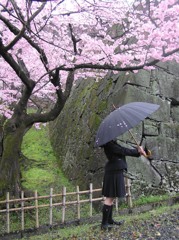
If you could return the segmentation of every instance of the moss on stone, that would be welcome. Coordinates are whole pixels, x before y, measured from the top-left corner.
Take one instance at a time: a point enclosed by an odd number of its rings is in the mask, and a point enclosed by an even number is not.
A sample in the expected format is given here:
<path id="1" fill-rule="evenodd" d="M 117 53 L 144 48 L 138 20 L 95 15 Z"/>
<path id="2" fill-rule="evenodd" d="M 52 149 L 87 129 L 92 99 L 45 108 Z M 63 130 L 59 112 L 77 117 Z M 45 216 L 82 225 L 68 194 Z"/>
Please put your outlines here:
<path id="1" fill-rule="evenodd" d="M 94 144 L 96 132 L 102 120 L 112 109 L 112 104 L 119 106 L 128 102 L 137 101 L 153 102 L 162 106 L 155 114 L 150 116 L 149 122 L 146 125 L 144 122 L 145 127 L 144 132 L 141 126 L 135 128 L 135 135 L 137 134 L 139 140 L 143 139 L 141 142 L 152 150 L 154 154 L 154 158 L 160 159 L 161 154 L 170 160 L 178 157 L 179 151 L 176 147 L 178 143 L 176 136 L 178 125 L 171 133 L 169 130 L 170 126 L 163 128 L 167 134 L 175 137 L 175 142 L 171 141 L 171 138 L 166 140 L 161 135 L 161 128 L 159 125 L 160 122 L 167 122 L 170 124 L 170 105 L 168 100 L 163 100 L 159 95 L 151 94 L 152 90 L 152 83 L 156 79 L 151 79 L 150 74 L 143 75 L 145 71 L 137 75 L 131 73 L 127 76 L 125 72 L 115 75 L 109 74 L 104 79 L 100 79 L 97 83 L 94 78 L 81 81 L 73 88 L 73 92 L 68 100 L 63 112 L 58 118 L 58 123 L 57 127 L 58 131 L 54 131 L 54 136 L 51 138 L 56 140 L 52 142 L 53 146 L 56 151 L 63 166 L 65 165 L 65 172 L 68 176 L 82 187 L 91 181 L 92 181 L 96 187 L 102 179 L 103 175 L 103 168 L 105 160 L 106 159 L 103 152 L 100 148 L 96 149 L 94 148 Z M 138 173 L 136 169 L 141 169 L 140 164 L 141 161 L 135 161 L 138 167 L 128 169 L 134 178 L 138 178 Z M 175 154 L 169 156 L 169 151 L 173 151 Z M 130 139 L 127 136 L 123 141 L 124 142 Z M 161 167 L 158 172 L 162 172 Z M 60 148 L 58 145 L 60 142 Z"/>
<path id="2" fill-rule="evenodd" d="M 107 102 L 108 101 L 104 100 L 100 102 L 98 108 L 98 112 L 100 112 L 100 113 L 104 111 L 106 111 L 107 107 Z"/>
<path id="3" fill-rule="evenodd" d="M 90 116 L 89 120 L 88 124 L 89 122 L 89 126 L 91 130 L 97 130 L 98 127 L 101 121 L 101 118 L 99 117 L 100 116 L 95 113 L 92 113 Z"/>

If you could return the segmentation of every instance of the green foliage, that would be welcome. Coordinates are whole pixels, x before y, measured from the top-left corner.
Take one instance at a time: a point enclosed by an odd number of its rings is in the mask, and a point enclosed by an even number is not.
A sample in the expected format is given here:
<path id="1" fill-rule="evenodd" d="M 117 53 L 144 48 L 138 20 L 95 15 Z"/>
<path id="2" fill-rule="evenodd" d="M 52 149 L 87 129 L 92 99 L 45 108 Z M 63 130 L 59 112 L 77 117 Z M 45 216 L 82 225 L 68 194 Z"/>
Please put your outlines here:
<path id="1" fill-rule="evenodd" d="M 53 184 L 55 181 L 55 177 L 52 171 L 48 171 L 47 169 L 41 169 L 37 167 L 35 167 L 30 169 L 26 172 L 24 172 L 23 176 L 25 180 L 25 182 L 23 184 L 26 189 L 29 189 L 34 191 L 38 188 L 41 193 L 41 188 L 45 188 L 45 187 L 50 185 L 48 184 Z"/>
<path id="2" fill-rule="evenodd" d="M 38 130 L 33 127 L 28 131 L 24 137 L 22 147 L 22 151 L 25 156 L 30 159 L 34 159 L 38 161 L 48 161 L 49 165 L 51 163 L 51 159 L 53 161 L 55 161 L 55 159 L 52 148 L 50 144 L 48 133 L 48 127 L 43 127 L 42 125 L 41 129 L 38 129 Z"/>
<path id="3" fill-rule="evenodd" d="M 68 191 L 74 190 L 72 183 L 68 180 L 60 169 L 58 165 L 55 157 L 50 143 L 49 136 L 48 127 L 42 127 L 38 130 L 33 127 L 29 130 L 24 137 L 22 147 L 22 152 L 27 159 L 22 171 L 22 183 L 24 188 L 33 191 L 37 190 L 41 195 L 44 194 L 49 193 L 50 187 L 54 188 L 54 192 L 61 191 L 62 186 L 66 186 Z"/>
<path id="4" fill-rule="evenodd" d="M 143 205 L 150 203 L 158 202 L 164 200 L 168 199 L 171 197 L 168 195 L 151 195 L 149 196 L 142 196 L 138 199 L 134 201 L 134 206 L 138 206 Z"/>
<path id="5" fill-rule="evenodd" d="M 53 188 L 53 194 L 61 193 L 63 185 L 67 188 L 67 192 L 74 192 L 76 187 L 67 179 L 62 171 L 59 167 L 51 146 L 49 138 L 49 131 L 48 127 L 42 127 L 38 130 L 33 127 L 29 130 L 24 137 L 22 146 L 22 150 L 23 156 L 21 160 L 22 180 L 22 185 L 25 191 L 26 195 L 28 191 L 32 196 L 34 193 L 36 189 L 39 195 L 49 195 L 50 191 L 50 188 Z M 10 232 L 21 230 L 21 212 L 12 212 L 10 215 Z M 31 228 L 35 228 L 35 210 L 32 210 L 25 212 L 25 229 Z M 45 208 L 39 208 L 39 217 L 40 225 L 45 225 L 49 223 L 49 207 Z M 71 219 L 75 219 L 77 215 L 77 209 L 76 205 L 72 206 L 68 206 L 65 217 L 66 221 L 70 221 Z M 53 207 L 53 222 L 60 222 L 62 218 L 62 210 L 61 206 Z M 5 215 L 0 218 L 0 233 L 6 232 L 6 219 Z M 84 204 L 81 208 L 81 217 L 88 217 L 89 209 L 89 204 Z M 45 204 L 49 204 L 49 199 L 43 199 L 38 201 L 38 205 Z M 76 196 L 72 197 L 73 196 L 67 196 L 65 200 L 70 201 L 76 200 Z M 30 206 L 35 205 L 33 200 L 26 203 Z M 61 197 L 59 198 L 54 198 L 52 201 L 61 202 Z"/>

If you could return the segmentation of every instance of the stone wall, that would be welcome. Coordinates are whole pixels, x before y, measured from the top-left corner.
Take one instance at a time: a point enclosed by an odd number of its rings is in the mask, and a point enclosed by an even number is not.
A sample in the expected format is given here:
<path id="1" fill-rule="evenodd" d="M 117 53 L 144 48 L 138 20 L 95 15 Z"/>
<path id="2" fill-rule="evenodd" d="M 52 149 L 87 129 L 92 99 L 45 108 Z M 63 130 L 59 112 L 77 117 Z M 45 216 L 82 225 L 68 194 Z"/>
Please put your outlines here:
<path id="1" fill-rule="evenodd" d="M 132 191 L 134 195 L 167 191 L 172 192 L 177 192 L 179 187 L 179 113 L 179 72 L 178 65 L 174 63 L 159 64 L 161 65 L 155 70 L 150 71 L 142 70 L 136 74 L 123 72 L 118 74 L 109 73 L 104 79 L 98 81 L 94 78 L 89 79 L 77 82 L 65 107 L 59 117 L 50 125 L 51 139 L 52 144 L 60 165 L 66 174 L 74 183 L 79 185 L 82 189 L 88 187 L 90 182 L 94 183 L 95 187 L 101 186 L 103 178 L 104 168 L 106 160 L 102 149 L 93 148 L 96 132 L 100 123 L 107 114 L 113 110 L 113 103 L 116 107 L 130 102 L 141 101 L 159 104 L 161 108 L 132 130 L 132 132 L 138 142 L 152 151 L 152 155 L 149 160 L 143 157 L 137 158 L 127 158 L 128 166 L 128 176 L 131 177 L 133 186 Z M 129 133 L 127 133 L 118 138 L 120 143 L 129 146 L 133 146 L 134 142 Z"/>

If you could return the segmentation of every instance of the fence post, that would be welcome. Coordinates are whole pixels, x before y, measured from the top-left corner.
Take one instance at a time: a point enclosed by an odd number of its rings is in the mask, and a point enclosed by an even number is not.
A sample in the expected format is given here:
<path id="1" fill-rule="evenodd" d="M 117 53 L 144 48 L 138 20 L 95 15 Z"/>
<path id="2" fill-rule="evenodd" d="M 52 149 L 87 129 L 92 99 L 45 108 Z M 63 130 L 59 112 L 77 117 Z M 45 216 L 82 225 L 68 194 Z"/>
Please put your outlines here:
<path id="1" fill-rule="evenodd" d="M 53 195 L 52 197 L 53 193 L 53 188 L 50 188 L 50 226 L 52 226 L 53 212 L 53 204 L 52 206 L 53 202 Z"/>
<path id="2" fill-rule="evenodd" d="M 39 221 L 38 208 L 38 198 L 37 189 L 35 192 L 35 205 L 36 219 L 36 228 L 39 228 Z"/>
<path id="3" fill-rule="evenodd" d="M 79 190 L 79 186 L 77 186 L 77 217 L 79 221 L 80 219 L 80 199 Z"/>
<path id="4" fill-rule="evenodd" d="M 90 217 L 92 217 L 92 197 L 93 185 L 94 184 L 90 183 L 90 192 L 89 196 L 90 206 Z"/>
<path id="5" fill-rule="evenodd" d="M 76 205 L 77 203 L 77 216 L 79 221 L 81 217 L 80 207 L 81 209 L 81 203 L 89 202 L 90 206 L 90 217 L 92 216 L 93 212 L 93 202 L 96 201 L 104 201 L 106 197 L 98 198 L 94 198 L 93 193 L 97 191 L 101 191 L 101 189 L 93 189 L 93 185 L 94 184 L 90 183 L 89 190 L 83 191 L 80 192 L 79 186 L 76 187 L 76 193 L 73 192 L 69 193 L 69 195 L 73 195 L 74 197 L 75 193 L 77 197 L 77 201 L 67 201 L 67 197 L 68 193 L 66 193 L 66 187 L 62 187 L 62 192 L 59 194 L 53 194 L 53 188 L 50 189 L 50 195 L 48 196 L 38 196 L 38 194 L 36 190 L 33 198 L 26 198 L 24 197 L 24 193 L 22 190 L 20 199 L 10 199 L 10 195 L 8 191 L 6 195 L 6 199 L 0 202 L 0 204 L 6 204 L 6 208 L 1 210 L 0 208 L 0 214 L 4 212 L 5 214 L 6 212 L 6 233 L 10 233 L 11 224 L 10 217 L 10 213 L 11 211 L 18 212 L 21 214 L 21 225 L 18 230 L 20 230 L 24 231 L 25 227 L 25 213 L 26 209 L 28 210 L 33 209 L 35 210 L 36 224 L 36 228 L 39 228 L 39 208 L 44 207 L 49 207 L 50 215 L 50 219 L 49 220 L 51 227 L 53 223 L 53 207 L 56 206 L 62 206 L 62 223 L 66 222 L 65 221 L 66 207 L 68 205 Z M 129 178 L 125 178 L 126 193 L 126 200 L 128 204 L 129 207 L 132 208 L 131 185 L 131 179 Z M 57 203 L 53 203 L 53 197 L 58 197 L 56 196 L 60 196 L 62 197 L 61 201 Z M 80 195 L 83 194 L 89 194 L 89 198 L 88 198 L 83 201 L 82 199 L 80 200 L 81 196 Z M 30 200 L 34 199 L 34 204 L 31 205 L 33 206 L 26 206 L 26 201 Z M 12 202 L 19 202 L 17 207 L 15 208 L 10 206 L 14 203 Z M 45 204 L 40 204 L 40 200 L 38 199 L 46 199 Z M 116 199 L 116 210 L 118 210 L 118 199 Z M 48 200 L 51 203 L 47 203 Z"/>
<path id="6" fill-rule="evenodd" d="M 115 202 L 116 212 L 118 212 L 119 199 L 117 198 L 115 198 Z"/>
<path id="7" fill-rule="evenodd" d="M 9 208 L 9 192 L 7 192 L 6 197 L 6 203 L 7 217 L 7 233 L 10 233 L 10 221 Z"/>
<path id="8" fill-rule="evenodd" d="M 21 191 L 21 230 L 24 231 L 24 199 L 23 201 L 24 197 L 24 191 Z"/>
<path id="9" fill-rule="evenodd" d="M 133 205 L 132 203 L 131 190 L 130 192 L 131 184 L 131 180 L 130 179 L 126 177 L 125 180 L 126 178 L 126 187 L 127 197 L 126 195 L 128 205 L 131 209 Z"/>
<path id="10" fill-rule="evenodd" d="M 62 190 L 62 223 L 66 222 L 65 221 L 65 209 L 66 205 L 65 207 L 66 201 L 66 187 L 63 187 Z"/>

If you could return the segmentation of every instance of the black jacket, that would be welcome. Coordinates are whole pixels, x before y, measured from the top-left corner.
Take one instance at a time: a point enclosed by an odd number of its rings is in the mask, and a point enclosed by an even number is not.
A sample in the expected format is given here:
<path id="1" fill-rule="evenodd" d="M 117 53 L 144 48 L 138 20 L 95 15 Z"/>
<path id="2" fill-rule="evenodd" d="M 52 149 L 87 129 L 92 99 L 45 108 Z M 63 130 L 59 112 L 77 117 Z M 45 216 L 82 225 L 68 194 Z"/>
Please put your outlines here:
<path id="1" fill-rule="evenodd" d="M 137 149 L 138 148 L 131 149 L 123 147 L 118 144 L 114 141 L 110 141 L 112 142 L 109 142 L 102 147 L 104 147 L 104 151 L 107 157 L 108 161 L 105 167 L 105 171 L 108 172 L 122 170 L 126 170 L 127 172 L 127 166 L 126 157 L 124 156 L 128 156 L 139 157 L 140 155 Z"/>

